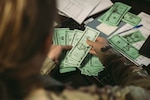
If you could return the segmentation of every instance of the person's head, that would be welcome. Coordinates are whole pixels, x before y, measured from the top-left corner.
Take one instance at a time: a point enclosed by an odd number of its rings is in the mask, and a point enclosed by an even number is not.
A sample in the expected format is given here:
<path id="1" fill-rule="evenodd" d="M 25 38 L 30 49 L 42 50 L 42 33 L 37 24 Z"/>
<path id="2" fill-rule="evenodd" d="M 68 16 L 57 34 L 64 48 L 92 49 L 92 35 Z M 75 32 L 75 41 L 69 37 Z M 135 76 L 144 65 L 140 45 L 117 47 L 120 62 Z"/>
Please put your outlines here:
<path id="1" fill-rule="evenodd" d="M 46 42 L 48 42 L 48 38 L 51 38 L 52 36 L 51 32 L 53 31 L 53 25 L 54 19 L 56 12 L 56 1 L 54 0 L 0 0 L 0 73 L 1 73 L 9 69 L 12 69 L 16 67 L 20 67 L 17 65 L 22 65 L 26 63 L 26 64 L 31 61 L 30 60 L 34 58 L 36 54 L 40 52 L 42 54 L 46 56 L 46 54 L 48 50 L 46 52 Z"/>
<path id="2" fill-rule="evenodd" d="M 8 99 L 12 97 L 19 96 L 17 95 L 23 96 L 28 93 L 28 91 L 32 88 L 33 84 L 40 82 L 39 81 L 39 80 L 35 77 L 39 75 L 40 67 L 42 64 L 48 52 L 48 50 L 51 44 L 51 41 L 53 29 L 53 23 L 55 19 L 56 11 L 56 1 L 54 0 L 0 0 L 0 99 L 2 100 L 6 97 Z M 36 69 L 36 65 L 38 66 Z"/>

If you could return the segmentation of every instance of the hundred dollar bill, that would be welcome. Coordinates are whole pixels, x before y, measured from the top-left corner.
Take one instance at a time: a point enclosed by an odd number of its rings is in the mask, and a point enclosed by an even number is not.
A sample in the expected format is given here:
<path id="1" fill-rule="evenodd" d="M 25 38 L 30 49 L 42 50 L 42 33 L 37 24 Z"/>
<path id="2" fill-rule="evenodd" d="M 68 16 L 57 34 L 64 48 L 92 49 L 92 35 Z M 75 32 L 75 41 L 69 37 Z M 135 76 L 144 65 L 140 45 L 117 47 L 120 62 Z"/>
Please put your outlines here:
<path id="1" fill-rule="evenodd" d="M 138 16 L 132 13 L 128 12 L 127 12 L 123 18 L 122 21 L 123 21 L 131 25 L 135 26 L 139 24 L 141 20 L 141 17 Z"/>
<path id="2" fill-rule="evenodd" d="M 120 36 L 119 35 L 116 35 L 112 36 L 111 39 L 110 37 L 108 41 L 109 41 L 114 48 L 118 50 L 125 55 L 131 59 L 134 60 L 138 57 L 139 57 L 139 54 L 137 49 L 130 44 L 124 39 Z"/>
<path id="3" fill-rule="evenodd" d="M 115 26 L 117 26 L 121 20 L 122 18 L 125 14 L 125 13 L 129 11 L 131 7 L 127 5 L 120 2 L 116 2 L 106 13 L 103 13 L 105 14 L 101 16 L 98 20 L 98 21 L 103 22 L 110 25 Z"/>
<path id="4" fill-rule="evenodd" d="M 65 63 L 67 64 L 68 63 L 72 63 L 76 65 L 78 68 L 88 53 L 91 48 L 86 42 L 87 40 L 88 39 L 92 41 L 95 41 L 99 34 L 99 31 L 93 29 L 89 27 L 86 27 L 85 31 L 84 32 L 82 39 L 81 37 L 80 39 L 70 51 L 67 55 L 65 59 Z M 70 61 L 72 60 L 73 62 Z"/>
<path id="5" fill-rule="evenodd" d="M 137 31 L 135 31 L 133 32 L 122 36 L 125 40 L 132 44 L 137 42 L 145 40 L 145 38 L 139 30 Z"/>

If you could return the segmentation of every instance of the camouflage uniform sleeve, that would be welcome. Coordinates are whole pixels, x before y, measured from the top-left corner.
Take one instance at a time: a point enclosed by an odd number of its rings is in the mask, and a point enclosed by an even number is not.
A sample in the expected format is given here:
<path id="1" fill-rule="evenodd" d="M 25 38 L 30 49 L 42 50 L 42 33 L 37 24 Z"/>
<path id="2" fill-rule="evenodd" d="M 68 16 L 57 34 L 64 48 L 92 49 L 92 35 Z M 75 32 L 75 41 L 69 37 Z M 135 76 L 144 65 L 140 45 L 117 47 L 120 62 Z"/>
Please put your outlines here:
<path id="1" fill-rule="evenodd" d="M 119 54 L 113 50 L 112 49 L 103 53 L 103 54 L 101 53 L 103 56 L 102 60 L 101 58 L 102 62 L 111 75 L 112 77 L 115 81 L 117 85 L 113 87 L 109 86 L 106 86 L 102 88 L 97 88 L 96 86 L 84 87 L 81 88 L 77 90 L 65 89 L 61 95 L 60 94 L 60 98 L 65 98 L 65 100 L 105 100 L 149 100 L 150 96 L 150 78 L 146 71 L 140 67 L 138 67 L 134 64 L 130 62 Z"/>
<path id="2" fill-rule="evenodd" d="M 94 84 L 93 86 L 87 87 L 83 87 L 78 89 L 74 89 L 66 88 L 61 94 L 57 94 L 53 92 L 51 92 L 48 94 L 50 99 L 53 100 L 149 100 L 150 97 L 149 92 L 140 87 L 132 86 L 121 87 L 115 86 L 116 87 L 106 86 L 105 87 L 101 89 L 96 87 Z"/>
<path id="3" fill-rule="evenodd" d="M 56 66 L 56 63 L 54 61 L 47 57 L 44 62 L 40 71 L 41 75 L 48 75 L 51 70 Z"/>
<path id="4" fill-rule="evenodd" d="M 141 67 L 139 67 L 132 63 L 128 60 L 123 57 L 114 51 L 114 50 L 111 49 L 109 50 L 105 52 L 104 51 L 103 58 L 103 63 L 106 68 L 113 78 L 117 85 L 124 86 L 132 85 L 141 87 L 146 89 L 150 89 L 150 78 L 147 72 Z"/>

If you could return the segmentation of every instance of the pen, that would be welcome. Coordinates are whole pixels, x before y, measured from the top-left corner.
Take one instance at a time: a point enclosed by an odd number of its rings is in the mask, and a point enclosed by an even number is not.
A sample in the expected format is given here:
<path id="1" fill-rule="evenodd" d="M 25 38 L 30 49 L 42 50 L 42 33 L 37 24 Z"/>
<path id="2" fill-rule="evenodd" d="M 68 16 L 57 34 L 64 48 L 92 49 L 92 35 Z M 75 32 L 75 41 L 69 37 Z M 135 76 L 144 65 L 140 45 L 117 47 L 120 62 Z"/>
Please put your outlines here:
<path id="1" fill-rule="evenodd" d="M 141 23 L 140 25 L 138 25 L 126 30 L 119 33 L 117 34 L 120 34 L 131 30 L 139 28 L 143 26 Z"/>

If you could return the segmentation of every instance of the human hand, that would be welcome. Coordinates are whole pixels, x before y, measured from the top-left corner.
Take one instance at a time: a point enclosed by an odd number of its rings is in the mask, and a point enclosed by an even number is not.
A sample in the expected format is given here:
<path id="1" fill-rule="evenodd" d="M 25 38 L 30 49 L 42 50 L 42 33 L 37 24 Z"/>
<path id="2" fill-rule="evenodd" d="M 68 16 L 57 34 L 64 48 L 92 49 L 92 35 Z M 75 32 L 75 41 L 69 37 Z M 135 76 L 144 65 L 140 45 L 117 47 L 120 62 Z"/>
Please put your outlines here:
<path id="1" fill-rule="evenodd" d="M 102 53 L 101 50 L 101 48 L 103 48 L 107 46 L 108 46 L 108 44 L 107 40 L 101 37 L 98 37 L 95 42 L 88 40 L 87 39 L 87 44 L 91 46 L 92 48 L 89 53 L 93 54 L 100 57 Z"/>
<path id="2" fill-rule="evenodd" d="M 50 48 L 50 50 L 48 54 L 48 57 L 54 61 L 56 63 L 60 62 L 59 61 L 59 59 L 61 55 L 63 50 L 69 50 L 73 47 L 72 46 L 66 45 L 52 45 Z"/>

